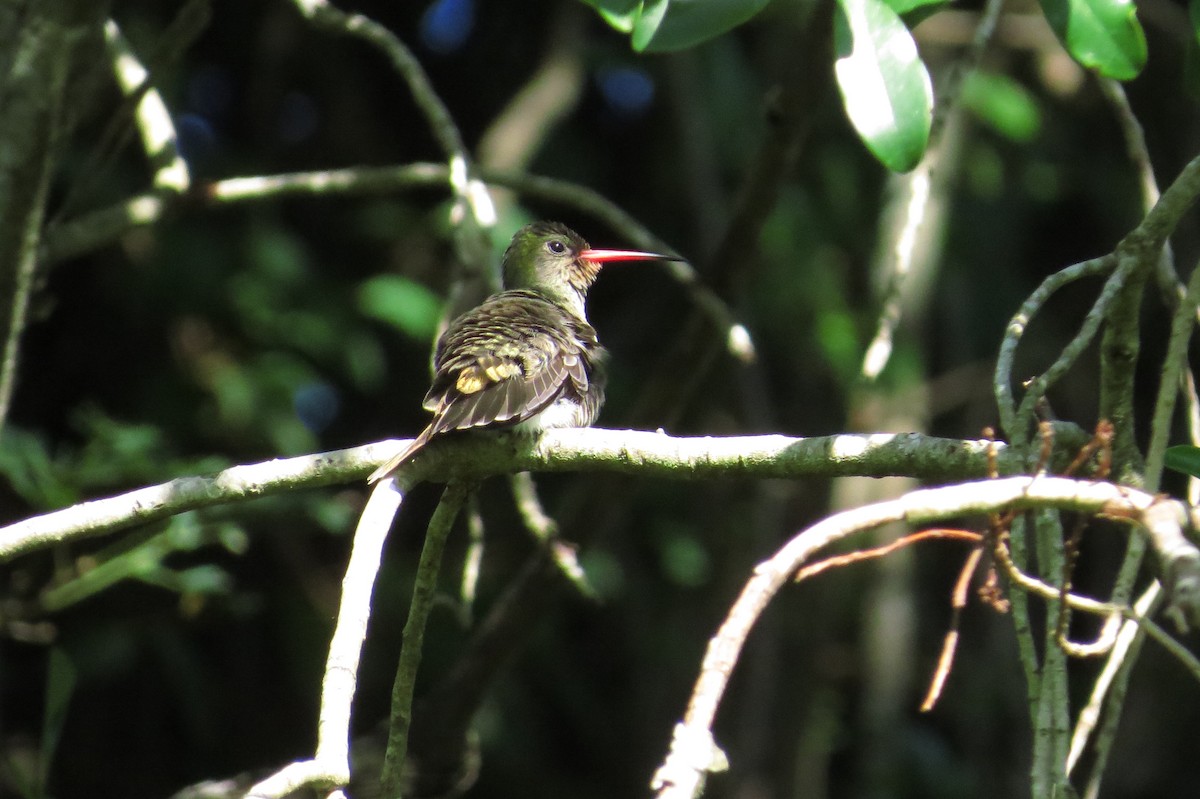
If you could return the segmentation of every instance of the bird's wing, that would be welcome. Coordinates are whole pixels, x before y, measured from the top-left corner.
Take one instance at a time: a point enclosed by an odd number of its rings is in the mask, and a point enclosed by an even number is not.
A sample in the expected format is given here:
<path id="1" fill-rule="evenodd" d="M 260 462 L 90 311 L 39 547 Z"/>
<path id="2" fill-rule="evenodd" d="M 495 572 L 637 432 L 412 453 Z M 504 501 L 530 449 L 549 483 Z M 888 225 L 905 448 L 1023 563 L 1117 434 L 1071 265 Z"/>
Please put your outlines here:
<path id="1" fill-rule="evenodd" d="M 579 332 L 563 310 L 539 297 L 522 292 L 504 292 L 455 321 L 439 345 L 434 383 L 424 404 L 436 416 L 431 424 L 434 434 L 468 428 L 518 423 L 537 414 L 562 394 L 568 383 L 580 395 L 588 390 L 589 381 L 585 354 L 575 336 Z"/>
<path id="2" fill-rule="evenodd" d="M 453 321 L 437 345 L 434 382 L 423 404 L 435 417 L 410 445 L 370 475 L 371 484 L 387 476 L 439 434 L 463 429 L 516 424 L 538 414 L 568 389 L 597 408 L 600 402 L 588 371 L 597 364 L 603 353 L 589 324 L 533 292 L 518 290 L 494 295 L 479 306 Z"/>

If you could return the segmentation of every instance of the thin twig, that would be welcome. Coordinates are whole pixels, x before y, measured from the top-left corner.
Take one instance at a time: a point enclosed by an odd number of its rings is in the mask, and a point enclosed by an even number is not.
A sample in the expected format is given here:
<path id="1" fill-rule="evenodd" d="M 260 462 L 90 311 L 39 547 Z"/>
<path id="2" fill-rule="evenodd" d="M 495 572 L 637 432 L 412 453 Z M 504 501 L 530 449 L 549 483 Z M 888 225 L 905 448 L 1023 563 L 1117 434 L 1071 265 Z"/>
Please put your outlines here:
<path id="1" fill-rule="evenodd" d="M 1017 348 L 1025 331 L 1035 316 L 1055 293 L 1076 280 L 1109 272 L 1116 266 L 1116 257 L 1111 254 L 1069 266 L 1047 277 L 1023 303 L 1009 323 L 999 349 L 994 375 L 994 389 L 1002 426 L 1012 440 L 1028 441 L 1028 435 L 1023 426 L 1018 424 L 1018 419 L 1024 420 L 1017 407 L 1012 388 L 1014 377 L 1012 373 Z"/>
<path id="2" fill-rule="evenodd" d="M 459 613 L 460 621 L 465 629 L 471 626 L 474 616 L 474 607 L 477 594 L 485 546 L 484 523 L 479 507 L 477 493 L 473 493 L 469 500 L 466 514 L 467 530 L 467 547 L 464 555 L 459 594 Z"/>
<path id="3" fill-rule="evenodd" d="M 423 651 L 423 635 L 436 595 L 439 570 L 446 541 L 462 506 L 471 491 L 471 485 L 451 482 L 446 488 L 429 522 L 418 566 L 408 618 L 402 633 L 402 646 L 392 691 L 390 724 L 381 777 L 382 796 L 399 798 L 401 781 L 412 719 L 412 707 L 417 674 Z"/>
<path id="4" fill-rule="evenodd" d="M 1124 680 L 1119 679 L 1119 675 L 1130 668 L 1144 638 L 1139 633 L 1139 625 L 1127 620 L 1119 630 L 1111 653 L 1093 686 L 1088 701 L 1079 713 L 1066 763 L 1068 775 L 1073 772 L 1099 725 L 1103 710 L 1110 701 L 1110 692 L 1115 688 L 1123 694 Z M 1133 605 L 1133 612 L 1144 618 L 1149 616 L 1161 597 L 1161 585 L 1156 582 Z M 1099 759 L 1106 760 L 1107 749 L 1102 738 L 1094 748 Z"/>
<path id="5" fill-rule="evenodd" d="M 998 512 L 1006 508 L 1054 507 L 1090 513 L 1120 513 L 1125 518 L 1142 521 L 1157 550 L 1176 567 L 1187 572 L 1185 580 L 1200 584 L 1200 550 L 1182 540 L 1183 511 L 1177 508 L 1173 514 L 1161 513 L 1159 506 L 1175 508 L 1173 504 L 1142 492 L 1105 483 L 1085 482 L 1056 477 L 1039 476 L 998 479 L 916 491 L 896 499 L 856 508 L 828 517 L 789 540 L 774 556 L 758 565 L 708 647 L 684 718 L 676 728 L 670 752 L 651 783 L 659 799 L 694 799 L 702 790 L 706 775 L 724 761 L 712 738 L 712 723 L 747 636 L 775 594 L 814 552 L 851 534 L 891 522 L 928 523 L 952 516 Z M 1192 619 L 1200 618 L 1200 598 L 1186 592 Z"/>
<path id="6" fill-rule="evenodd" d="M 1102 323 L 1110 317 L 1117 302 L 1129 287 L 1139 280 L 1149 259 L 1159 255 L 1167 237 L 1200 194 L 1200 156 L 1187 164 L 1138 226 L 1125 237 L 1113 253 L 1068 268 L 1047 279 L 1026 301 L 1011 322 L 1002 341 L 996 368 L 994 385 L 1002 421 L 1012 443 L 1022 445 L 1028 441 L 1028 427 L 1037 404 L 1053 384 L 1072 366 L 1095 337 Z M 1013 357 L 1020 338 L 1033 315 L 1045 302 L 1053 291 L 1085 274 L 1113 270 L 1079 330 L 1052 365 L 1028 383 L 1025 395 L 1014 412 L 1011 386 Z M 1113 415 L 1123 413 L 1125 401 L 1113 399 L 1117 406 L 1108 410 L 1120 433 L 1124 427 L 1122 420 Z M 1105 390 L 1116 396 L 1124 396 L 1127 392 L 1123 387 L 1114 385 Z"/>
<path id="7" fill-rule="evenodd" d="M 1109 310 L 1125 288 L 1130 269 L 1120 269 L 1120 259 L 1113 256 L 1107 256 L 1096 260 L 1117 264 L 1115 271 L 1110 275 L 1079 329 L 1052 364 L 1040 374 L 1028 382 L 1023 398 L 1016 412 L 1013 427 L 1006 429 L 1013 443 L 1027 441 L 1029 428 L 1033 420 L 1035 411 L 1049 389 L 1075 364 L 1095 338 Z M 1028 322 L 1028 318 L 1018 325 L 1019 313 L 1009 327 L 1007 336 L 1019 336 Z M 1006 386 L 1010 384 L 1010 377 L 1006 376 L 1004 382 Z M 1001 360 L 997 361 L 997 372 L 999 376 Z M 1003 343 L 1000 351 L 1003 357 L 1004 349 Z"/>
<path id="8" fill-rule="evenodd" d="M 964 78 L 976 70 L 994 35 L 1005 0 L 987 0 L 969 47 L 945 72 L 937 93 L 926 152 L 919 165 L 909 174 L 892 176 L 891 181 L 896 196 L 885 218 L 885 230 L 880 239 L 886 245 L 879 248 L 873 271 L 883 274 L 886 285 L 877 318 L 876 331 L 862 358 L 859 376 L 868 381 L 876 380 L 890 359 L 895 332 L 901 321 L 906 290 L 917 268 L 931 271 L 936 268 L 933 242 L 943 224 L 942 204 L 945 184 L 950 178 L 949 164 L 955 159 L 946 157 L 956 151 L 952 122 L 960 110 L 959 100 Z"/>
<path id="9" fill-rule="evenodd" d="M 1193 271 L 1184 300 L 1175 310 L 1151 427 L 1151 438 L 1145 466 L 1144 483 L 1148 491 L 1156 490 L 1161 481 L 1163 460 L 1180 385 L 1186 378 L 1186 354 L 1197 306 L 1200 301 L 1200 267 Z M 1088 704 L 1079 714 L 1072 740 L 1072 766 L 1096 730 L 1102 707 L 1107 697 L 1109 718 L 1118 717 L 1130 669 L 1123 667 L 1124 660 L 1135 656 L 1140 649 L 1140 638 L 1149 631 L 1144 627 L 1134 627 L 1127 622 L 1115 638 L 1121 645 L 1112 647 L 1104 669 L 1094 688 Z M 1114 583 L 1113 602 L 1124 603 L 1131 594 L 1144 557 L 1145 541 L 1130 539 L 1121 568 Z M 1154 583 L 1142 597 L 1157 596 L 1158 584 Z M 1092 779 L 1097 785 L 1103 769 L 1094 768 Z M 1107 760 L 1108 744 L 1104 744 L 1102 760 Z"/>
<path id="10" fill-rule="evenodd" d="M 111 179 L 113 167 L 136 129 L 141 135 L 143 152 L 151 168 L 153 192 L 162 197 L 176 197 L 186 190 L 190 181 L 189 170 L 181 158 L 174 123 L 155 83 L 164 67 L 177 59 L 195 40 L 208 25 L 211 18 L 211 0 L 185 0 L 166 27 L 156 33 L 155 42 L 149 53 L 140 60 L 112 19 L 106 20 L 104 26 L 105 44 L 117 84 L 124 96 L 99 134 L 94 137 L 89 152 L 46 226 L 52 229 L 62 219 L 75 213 L 77 207 Z M 76 110 L 73 122 L 80 116 Z"/>
<path id="11" fill-rule="evenodd" d="M 150 74 L 137 58 L 129 44 L 114 21 L 109 18 L 104 26 L 105 40 L 118 84 L 125 95 L 138 97 L 135 112 L 135 117 L 146 157 L 154 169 L 152 184 L 155 192 L 164 195 L 176 195 L 185 193 L 190 185 L 190 173 L 180 152 L 174 123 L 160 93 L 150 83 Z"/>
<path id="12" fill-rule="evenodd" d="M 383 194 L 422 188 L 444 188 L 449 185 L 451 170 L 446 164 L 415 163 L 406 165 L 383 167 L 358 167 L 276 175 L 229 178 L 200 186 L 187 198 L 209 205 L 276 200 L 284 198 Z M 512 189 L 522 195 L 576 210 L 599 220 L 638 248 L 676 255 L 675 249 L 647 229 L 631 215 L 593 189 L 569 181 L 523 173 L 480 168 L 479 177 L 491 185 Z M 130 229 L 159 222 L 175 205 L 155 193 L 144 193 L 51 227 L 42 256 L 48 264 L 80 255 L 110 242 Z M 723 331 L 727 350 L 744 363 L 754 360 L 756 353 L 749 333 L 719 296 L 701 280 L 694 267 L 686 261 L 661 261 L 658 266 L 682 286 L 697 309 Z"/>
<path id="13" fill-rule="evenodd" d="M 921 712 L 928 712 L 932 710 L 940 696 L 946 680 L 951 672 L 959 635 L 959 629 L 962 610 L 966 607 L 968 590 L 971 578 L 974 574 L 982 557 L 984 547 L 976 546 L 970 552 L 960 572 L 952 593 L 952 618 L 944 640 L 943 646 L 935 671 L 925 698 L 920 705 Z"/>
<path id="14" fill-rule="evenodd" d="M 448 184 L 456 202 L 451 216 L 460 261 L 475 275 L 483 278 L 492 292 L 500 286 L 499 270 L 488 268 L 491 252 L 489 230 L 496 224 L 496 211 L 486 186 L 476 178 L 474 167 L 461 134 L 449 110 L 435 91 L 425 70 L 410 49 L 393 33 L 384 26 L 363 14 L 342 12 L 326 0 L 292 0 L 304 17 L 328 31 L 361 39 L 382 52 L 406 84 L 447 159 L 449 167 Z M 455 281 L 453 293 L 457 293 L 462 281 Z"/>
<path id="15" fill-rule="evenodd" d="M 103 4 L 83 4 L 73 14 L 63 14 L 56 4 L 41 3 L 23 8 L 15 41 L 5 42 L 5 50 L 18 54 L 17 63 L 4 76 L 3 112 L 0 116 L 0 265 L 0 419 L 0 428 L 6 421 L 16 382 L 20 345 L 24 331 L 43 239 L 43 227 L 51 182 L 65 137 L 68 81 L 80 69 L 75 56 L 87 46 L 104 10 Z"/>
<path id="16" fill-rule="evenodd" d="M 1167 351 L 1164 360 L 1151 427 L 1151 437 L 1147 453 L 1144 480 L 1148 490 L 1155 491 L 1161 483 L 1164 454 L 1168 443 L 1176 402 L 1185 377 L 1188 346 L 1195 323 L 1196 311 L 1200 304 L 1200 264 L 1192 272 L 1183 301 L 1178 306 L 1173 316 Z"/>
<path id="17" fill-rule="evenodd" d="M 939 528 L 923 530 L 903 536 L 893 541 L 883 545 L 827 558 L 800 569 L 793 581 L 798 583 L 832 568 L 839 568 L 863 561 L 880 558 L 913 544 L 928 540 L 956 540 L 977 543 L 983 539 L 979 533 L 964 530 Z"/>
<path id="18" fill-rule="evenodd" d="M 543 510 L 537 491 L 537 486 L 529 472 L 520 472 L 510 477 L 510 486 L 517 511 L 525 527 L 539 544 L 543 546 L 566 580 L 582 595 L 594 600 L 599 596 L 588 581 L 586 574 L 579 562 L 575 548 L 560 536 L 557 523 Z"/>

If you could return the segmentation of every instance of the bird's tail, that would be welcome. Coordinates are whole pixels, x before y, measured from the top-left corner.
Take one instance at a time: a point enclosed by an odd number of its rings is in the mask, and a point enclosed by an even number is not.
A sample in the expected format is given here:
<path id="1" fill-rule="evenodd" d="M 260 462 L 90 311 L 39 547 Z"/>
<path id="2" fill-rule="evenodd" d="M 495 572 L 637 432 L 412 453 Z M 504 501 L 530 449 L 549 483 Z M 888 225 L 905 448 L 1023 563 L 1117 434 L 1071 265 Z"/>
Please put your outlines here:
<path id="1" fill-rule="evenodd" d="M 433 435 L 433 426 L 430 425 L 423 430 L 406 448 L 376 469 L 367 479 L 368 484 L 373 484 L 389 476 L 427 444 Z"/>

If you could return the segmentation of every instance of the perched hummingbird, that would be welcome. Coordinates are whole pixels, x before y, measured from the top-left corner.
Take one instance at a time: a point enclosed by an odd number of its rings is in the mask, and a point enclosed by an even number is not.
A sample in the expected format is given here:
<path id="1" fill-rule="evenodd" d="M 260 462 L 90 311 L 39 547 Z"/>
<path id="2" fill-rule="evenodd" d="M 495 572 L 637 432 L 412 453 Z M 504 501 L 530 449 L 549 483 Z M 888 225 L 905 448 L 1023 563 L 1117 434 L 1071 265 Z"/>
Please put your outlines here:
<path id="1" fill-rule="evenodd" d="M 604 398 L 603 360 L 607 356 L 585 314 L 585 295 L 605 262 L 678 258 L 641 251 L 591 249 L 584 238 L 560 223 L 535 222 L 517 231 L 503 257 L 503 290 L 453 321 L 439 340 L 434 355 L 434 378 L 423 404 L 435 417 L 410 445 L 371 474 L 369 484 L 387 477 L 434 438 L 449 432 L 473 428 L 512 428 L 533 431 L 556 427 L 590 426 L 597 416 Z"/>

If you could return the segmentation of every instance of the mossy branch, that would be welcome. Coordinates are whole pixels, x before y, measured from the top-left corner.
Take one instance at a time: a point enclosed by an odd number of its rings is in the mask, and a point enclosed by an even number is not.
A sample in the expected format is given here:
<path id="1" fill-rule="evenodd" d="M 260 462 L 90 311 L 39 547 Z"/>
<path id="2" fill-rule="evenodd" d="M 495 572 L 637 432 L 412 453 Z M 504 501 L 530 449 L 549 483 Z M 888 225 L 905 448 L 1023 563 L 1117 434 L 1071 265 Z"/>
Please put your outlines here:
<path id="1" fill-rule="evenodd" d="M 806 438 L 779 435 L 684 438 L 649 432 L 590 428 L 551 430 L 536 438 L 484 434 L 442 440 L 409 465 L 404 477 L 409 481 L 446 482 L 523 471 L 546 472 L 600 471 L 672 479 L 759 478 L 789 478 L 847 476 L 910 476 L 941 483 L 986 475 L 989 449 L 995 449 L 1002 473 L 1015 473 L 1019 466 L 1000 442 L 938 438 L 916 434 L 853 434 Z M 188 476 L 39 515 L 0 528 L 0 562 L 58 543 L 110 533 L 186 511 L 300 489 L 322 487 L 360 480 L 393 453 L 401 442 L 390 441 L 335 451 L 231 467 L 210 476 Z M 1062 452 L 1073 452 L 1079 438 L 1064 432 L 1057 439 Z"/>

